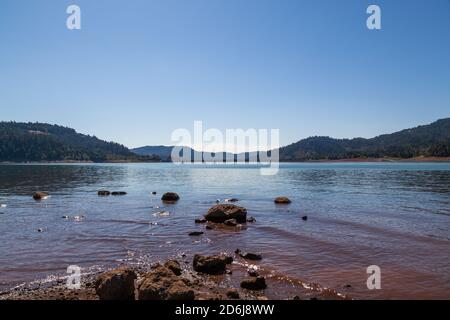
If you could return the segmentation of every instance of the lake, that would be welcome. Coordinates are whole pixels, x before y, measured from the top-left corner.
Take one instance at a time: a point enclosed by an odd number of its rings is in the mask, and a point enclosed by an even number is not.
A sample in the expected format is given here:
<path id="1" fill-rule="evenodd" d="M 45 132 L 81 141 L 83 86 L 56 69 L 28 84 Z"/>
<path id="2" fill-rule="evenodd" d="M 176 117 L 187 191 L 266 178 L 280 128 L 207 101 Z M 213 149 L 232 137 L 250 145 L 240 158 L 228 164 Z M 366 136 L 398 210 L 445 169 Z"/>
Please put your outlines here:
<path id="1" fill-rule="evenodd" d="M 78 265 L 88 270 L 106 268 L 124 261 L 140 264 L 150 263 L 182 254 L 232 252 L 237 248 L 263 254 L 261 266 L 278 274 L 335 289 L 356 298 L 427 298 L 450 299 L 450 163 L 296 163 L 282 164 L 279 173 L 273 176 L 261 176 L 258 168 L 242 165 L 177 165 L 166 163 L 149 164 L 60 164 L 38 165 L 0 165 L 0 291 L 27 282 L 57 274 L 64 274 L 68 265 Z M 240 199 L 236 204 L 247 208 L 249 215 L 257 219 L 244 230 L 203 230 L 204 226 L 194 224 L 194 219 L 202 216 L 217 201 L 233 197 Z M 366 268 L 375 264 L 381 268 L 381 290 L 368 290 Z M 163 205 L 159 199 L 165 191 L 175 191 L 182 197 L 175 205 Z M 97 190 L 127 191 L 127 196 L 98 197 Z M 50 192 L 50 197 L 43 201 L 33 201 L 32 194 L 37 190 Z M 275 205 L 273 199 L 282 195 L 292 199 L 291 205 Z M 197 230 L 206 231 L 202 237 L 188 237 L 188 232 Z"/>

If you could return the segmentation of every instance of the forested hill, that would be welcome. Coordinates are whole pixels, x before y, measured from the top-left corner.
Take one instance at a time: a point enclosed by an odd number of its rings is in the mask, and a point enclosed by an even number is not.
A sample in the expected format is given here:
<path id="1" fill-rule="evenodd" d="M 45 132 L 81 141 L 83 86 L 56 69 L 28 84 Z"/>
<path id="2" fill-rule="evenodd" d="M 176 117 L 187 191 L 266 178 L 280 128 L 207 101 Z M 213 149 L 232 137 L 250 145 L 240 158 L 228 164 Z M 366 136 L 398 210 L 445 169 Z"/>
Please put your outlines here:
<path id="1" fill-rule="evenodd" d="M 32 123 L 0 122 L 0 161 L 23 162 L 46 161 L 89 161 L 96 162 L 119 161 L 148 161 L 159 160 L 159 157 L 149 156 L 141 156 L 137 155 L 124 146 L 116 143 L 103 141 L 95 137 L 78 133 L 73 129 L 56 125 L 52 125 L 43 123 Z"/>
<path id="2" fill-rule="evenodd" d="M 304 139 L 280 149 L 280 161 L 297 161 L 330 159 L 328 160 L 363 158 L 381 158 L 385 157 L 396 158 L 431 157 L 450 157 L 450 118 L 442 119 L 430 124 L 404 130 L 390 134 L 381 135 L 370 139 L 359 138 L 349 139 L 335 139 L 328 137 L 312 137 Z"/>

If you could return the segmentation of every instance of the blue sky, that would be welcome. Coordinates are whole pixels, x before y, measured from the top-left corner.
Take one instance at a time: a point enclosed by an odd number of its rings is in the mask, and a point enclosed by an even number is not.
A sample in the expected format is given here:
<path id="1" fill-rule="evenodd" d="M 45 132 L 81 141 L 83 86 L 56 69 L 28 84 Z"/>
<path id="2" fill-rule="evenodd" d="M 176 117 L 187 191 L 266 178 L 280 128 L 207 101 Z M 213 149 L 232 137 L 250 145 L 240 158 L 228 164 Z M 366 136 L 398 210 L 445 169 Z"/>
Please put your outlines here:
<path id="1" fill-rule="evenodd" d="M 172 131 L 178 128 L 192 129 L 194 120 L 202 120 L 206 128 L 279 128 L 282 146 L 312 135 L 327 135 L 335 137 L 368 137 L 430 122 L 450 115 L 450 0 L 371 1 L 357 0 L 335 1 L 301 0 L 94 0 L 35 0 L 0 0 L 0 120 L 49 122 L 69 126 L 80 132 L 119 142 L 131 147 L 146 145 L 169 144 Z M 366 10 L 369 4 L 378 4 L 382 11 L 382 30 L 371 31 L 366 28 Z M 71 4 L 80 5 L 82 13 L 82 30 L 66 30 L 66 7 Z"/>

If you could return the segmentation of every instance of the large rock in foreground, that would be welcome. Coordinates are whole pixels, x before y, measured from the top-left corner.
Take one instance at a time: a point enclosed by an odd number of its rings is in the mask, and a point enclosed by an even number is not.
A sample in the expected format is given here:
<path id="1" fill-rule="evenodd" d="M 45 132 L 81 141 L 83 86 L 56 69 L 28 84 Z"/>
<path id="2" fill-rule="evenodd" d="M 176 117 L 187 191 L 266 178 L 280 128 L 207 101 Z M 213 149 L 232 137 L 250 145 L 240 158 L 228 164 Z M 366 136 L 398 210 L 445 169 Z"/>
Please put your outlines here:
<path id="1" fill-rule="evenodd" d="M 121 268 L 112 270 L 102 274 L 97 279 L 95 283 L 95 287 L 97 295 L 99 296 L 100 300 L 133 300 L 135 296 L 135 287 L 134 282 L 137 277 L 135 271 L 130 268 Z"/>
<path id="2" fill-rule="evenodd" d="M 193 269 L 198 272 L 214 275 L 226 273 L 226 265 L 231 263 L 232 259 L 230 257 L 222 256 L 204 256 L 196 254 L 193 260 Z"/>
<path id="3" fill-rule="evenodd" d="M 234 219 L 239 223 L 246 223 L 247 215 L 247 211 L 245 208 L 231 204 L 219 204 L 210 208 L 205 216 L 206 220 L 217 223 L 223 223 L 227 220 Z"/>
<path id="4" fill-rule="evenodd" d="M 171 270 L 164 266 L 158 265 L 153 270 L 146 274 L 138 286 L 138 296 L 139 300 L 195 300 L 195 292 Z"/>

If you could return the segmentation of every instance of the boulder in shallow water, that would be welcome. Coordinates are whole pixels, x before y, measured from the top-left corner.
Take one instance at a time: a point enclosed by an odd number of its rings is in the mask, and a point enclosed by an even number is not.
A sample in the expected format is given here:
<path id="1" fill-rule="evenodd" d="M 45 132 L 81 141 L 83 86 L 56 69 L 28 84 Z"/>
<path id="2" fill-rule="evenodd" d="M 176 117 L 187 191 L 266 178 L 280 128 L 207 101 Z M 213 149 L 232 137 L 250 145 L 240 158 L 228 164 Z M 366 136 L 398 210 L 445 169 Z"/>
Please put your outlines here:
<path id="1" fill-rule="evenodd" d="M 283 196 L 275 198 L 274 202 L 277 204 L 290 204 L 291 202 L 291 200 L 289 198 Z"/>
<path id="2" fill-rule="evenodd" d="M 178 194 L 174 192 L 165 192 L 161 198 L 161 200 L 164 202 L 166 202 L 170 203 L 177 202 L 180 198 Z"/>
<path id="3" fill-rule="evenodd" d="M 227 258 L 223 256 L 203 256 L 196 253 L 193 260 L 193 269 L 198 272 L 214 275 L 218 274 L 222 274 L 226 272 Z"/>
<path id="4" fill-rule="evenodd" d="M 97 294 L 101 300 L 134 300 L 135 296 L 135 285 L 134 283 L 137 278 L 135 271 L 133 269 L 124 267 L 109 271 L 104 273 L 98 277 L 95 283 L 95 289 Z"/>
<path id="5" fill-rule="evenodd" d="M 33 194 L 33 199 L 36 200 L 46 200 L 44 199 L 48 198 L 49 194 L 47 193 L 38 191 Z"/>
<path id="6" fill-rule="evenodd" d="M 223 223 L 227 220 L 231 219 L 235 219 L 239 223 L 245 223 L 247 216 L 247 211 L 245 208 L 231 204 L 219 204 L 210 208 L 206 214 L 205 217 L 206 220 L 217 223 Z"/>
<path id="7" fill-rule="evenodd" d="M 264 277 L 260 276 L 256 277 L 254 277 L 247 279 L 243 280 L 241 283 L 241 287 L 245 289 L 252 290 L 262 290 L 266 288 L 267 288 L 266 282 Z"/>

